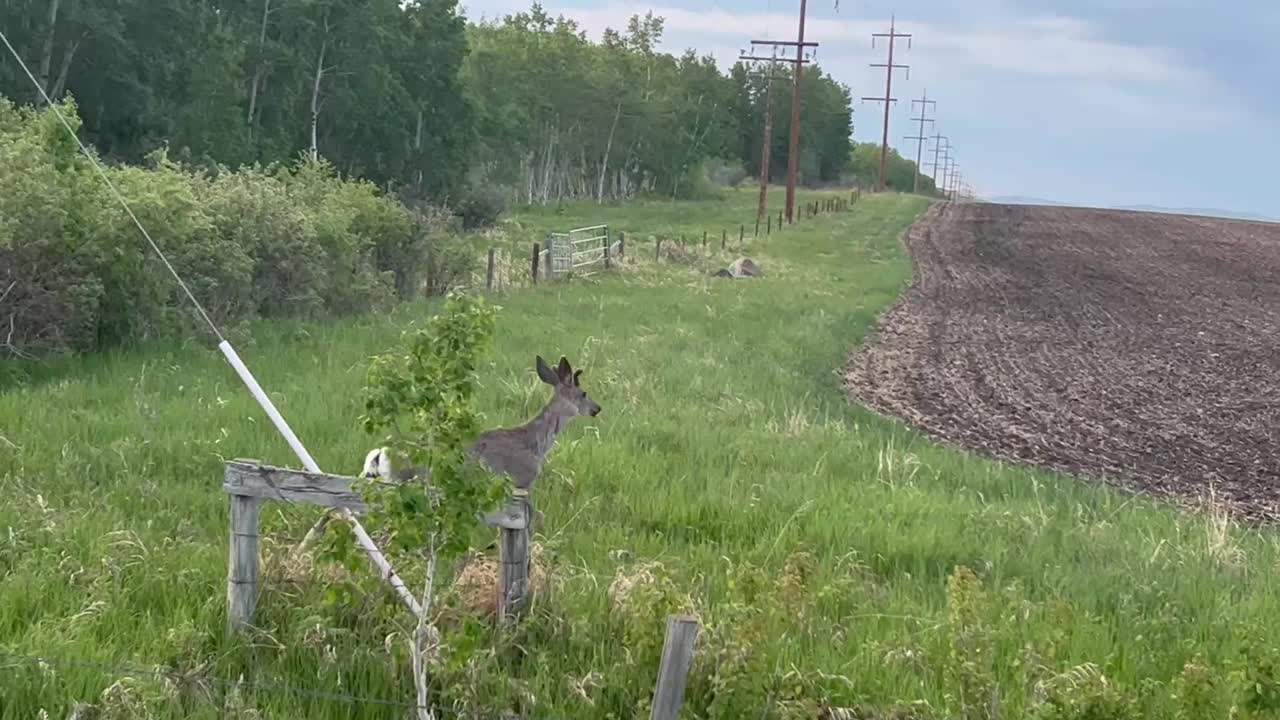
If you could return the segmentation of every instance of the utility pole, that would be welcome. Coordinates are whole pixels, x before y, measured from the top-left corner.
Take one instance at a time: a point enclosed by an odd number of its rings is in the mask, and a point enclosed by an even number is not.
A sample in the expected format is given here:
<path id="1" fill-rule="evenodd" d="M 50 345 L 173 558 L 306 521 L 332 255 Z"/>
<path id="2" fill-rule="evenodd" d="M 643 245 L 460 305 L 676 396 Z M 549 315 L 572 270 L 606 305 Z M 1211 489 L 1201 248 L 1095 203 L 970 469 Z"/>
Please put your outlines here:
<path id="1" fill-rule="evenodd" d="M 916 140 L 918 145 L 913 188 L 913 193 L 919 193 L 919 186 L 921 174 L 921 164 L 924 144 L 929 138 L 924 135 L 925 129 L 925 123 L 934 123 L 934 119 L 926 117 L 928 106 L 933 105 L 936 109 L 936 101 L 927 99 L 927 89 L 922 92 L 922 99 L 912 99 L 913 108 L 916 103 L 921 103 L 921 112 L 919 118 L 911 118 L 911 120 L 920 122 L 919 134 L 915 136 L 906 136 L 905 140 Z"/>
<path id="2" fill-rule="evenodd" d="M 935 162 L 935 180 L 938 184 L 938 189 L 943 192 L 944 198 L 947 184 L 947 176 L 948 166 L 951 156 L 952 147 L 946 137 L 943 138 L 941 165 L 940 169 Z"/>
<path id="3" fill-rule="evenodd" d="M 884 103 L 883 137 L 878 186 L 878 191 L 884 191 L 886 187 L 887 161 L 890 111 L 892 102 L 896 102 L 891 93 L 893 70 L 897 68 L 907 69 L 909 78 L 909 65 L 895 65 L 893 60 L 895 41 L 899 38 L 908 38 L 908 50 L 911 46 L 911 35 L 896 32 L 896 18 L 891 15 L 891 26 L 888 33 L 872 33 L 872 47 L 875 48 L 875 39 L 881 37 L 888 37 L 888 57 L 886 63 L 872 63 L 870 67 L 884 67 L 886 71 L 886 90 L 883 98 L 873 97 L 862 97 L 864 101 L 870 100 Z"/>
<path id="4" fill-rule="evenodd" d="M 940 177 L 938 172 L 939 166 L 939 154 L 942 147 L 942 141 L 949 139 L 939 134 L 935 134 L 932 138 L 934 142 L 934 157 L 932 165 L 933 169 L 932 173 L 935 185 L 935 190 L 940 189 L 939 180 Z"/>
<path id="5" fill-rule="evenodd" d="M 761 76 L 765 79 L 764 116 L 760 165 L 760 182 L 757 221 L 764 222 L 767 214 L 767 201 L 768 183 L 770 176 L 770 159 L 772 140 L 772 120 L 773 116 L 772 95 L 773 80 L 782 78 L 776 72 L 778 61 L 775 48 L 775 56 L 769 59 L 768 73 Z M 752 61 L 760 61 L 764 59 L 740 54 L 740 59 Z"/>
<path id="6" fill-rule="evenodd" d="M 807 0 L 801 0 L 797 41 L 751 40 L 752 45 L 768 45 L 774 48 L 774 59 L 783 62 L 791 63 L 793 67 L 793 84 L 786 192 L 786 201 L 785 214 L 787 222 L 792 222 L 794 217 L 796 184 L 799 148 L 802 66 L 810 61 L 804 56 L 806 48 L 818 47 L 818 43 L 804 41 L 804 35 Z M 777 58 L 777 47 L 795 48 L 795 59 Z M 766 60 L 771 58 L 743 57 L 741 59 L 758 60 Z"/>
<path id="7" fill-rule="evenodd" d="M 948 144 L 944 149 L 944 154 L 942 160 L 941 181 L 940 190 L 944 199 L 947 195 L 947 188 L 949 179 L 950 165 L 952 159 L 950 153 L 952 147 Z"/>

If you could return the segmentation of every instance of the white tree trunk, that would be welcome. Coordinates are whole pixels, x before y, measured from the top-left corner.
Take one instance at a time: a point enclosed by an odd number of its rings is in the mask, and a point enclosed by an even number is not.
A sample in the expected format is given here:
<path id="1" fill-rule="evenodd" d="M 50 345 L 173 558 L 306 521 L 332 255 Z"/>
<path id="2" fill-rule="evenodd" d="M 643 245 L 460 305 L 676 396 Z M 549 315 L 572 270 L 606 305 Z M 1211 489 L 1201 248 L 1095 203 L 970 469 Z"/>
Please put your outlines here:
<path id="1" fill-rule="evenodd" d="M 318 120 L 320 108 L 320 94 L 322 81 L 324 74 L 324 61 L 327 48 L 327 37 L 322 43 L 317 61 L 310 106 L 311 110 L 311 119 L 310 134 L 311 138 L 310 155 L 313 162 L 318 159 Z"/>
<path id="2" fill-rule="evenodd" d="M 428 565 L 424 591 L 420 601 L 422 611 L 418 618 L 412 642 L 414 679 L 417 699 L 417 720 L 434 720 L 435 717 L 429 706 L 429 677 L 427 667 L 428 640 L 432 627 L 430 615 L 434 591 L 434 584 L 437 568 L 437 553 L 435 535 L 432 534 L 430 543 Z"/>
<path id="3" fill-rule="evenodd" d="M 48 15 L 48 27 L 43 46 L 38 73 L 38 80 L 41 89 L 53 99 L 54 95 L 50 91 L 50 78 L 60 0 L 51 0 Z M 35 102 L 38 107 L 42 103 L 41 90 L 37 90 Z"/>
<path id="4" fill-rule="evenodd" d="M 416 179 L 416 192 L 420 195 L 422 187 L 424 176 L 420 163 L 423 161 L 421 155 L 424 123 L 424 112 L 419 108 L 417 116 L 414 145 L 415 155 L 415 162 L 420 164 L 415 175 Z"/>
<path id="5" fill-rule="evenodd" d="M 252 77 L 249 98 L 247 118 L 247 122 L 251 140 L 253 136 L 253 131 L 256 124 L 257 106 L 257 100 L 265 67 L 265 59 L 260 55 L 264 52 L 269 16 L 271 9 L 271 0 L 264 0 L 262 17 L 259 30 L 258 45 L 259 57 Z"/>
<path id="6" fill-rule="evenodd" d="M 84 37 L 82 34 L 81 38 L 67 45 L 64 49 L 63 57 L 58 76 L 49 95 L 51 99 L 55 101 L 63 95 L 68 77 L 69 71 L 74 57 Z"/>
<path id="7" fill-rule="evenodd" d="M 603 203 L 604 199 L 604 195 L 605 181 L 608 171 L 609 160 L 617 126 L 620 118 L 621 106 L 621 101 L 619 101 L 616 107 L 615 114 L 608 137 L 604 154 L 602 159 L 597 188 L 597 203 Z"/>

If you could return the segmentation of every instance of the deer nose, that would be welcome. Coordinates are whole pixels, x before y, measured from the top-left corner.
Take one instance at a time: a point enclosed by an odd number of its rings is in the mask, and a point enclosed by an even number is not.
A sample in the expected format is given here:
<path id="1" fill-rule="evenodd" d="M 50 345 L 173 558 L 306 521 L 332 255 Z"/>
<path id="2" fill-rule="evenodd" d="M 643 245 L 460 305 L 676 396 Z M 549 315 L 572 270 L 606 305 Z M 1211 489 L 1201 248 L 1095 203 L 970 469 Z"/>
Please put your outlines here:
<path id="1" fill-rule="evenodd" d="M 592 417 L 599 415 L 602 409 L 599 405 L 593 407 L 590 413 Z"/>

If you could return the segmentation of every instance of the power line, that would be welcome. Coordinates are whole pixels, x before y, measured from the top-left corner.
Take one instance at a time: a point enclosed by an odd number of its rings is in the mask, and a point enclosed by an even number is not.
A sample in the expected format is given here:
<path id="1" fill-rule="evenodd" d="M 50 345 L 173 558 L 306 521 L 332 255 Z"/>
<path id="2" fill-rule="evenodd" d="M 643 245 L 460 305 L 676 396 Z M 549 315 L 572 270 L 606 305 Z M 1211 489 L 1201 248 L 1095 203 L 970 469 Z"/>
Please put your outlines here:
<path id="1" fill-rule="evenodd" d="M 911 118 L 911 120 L 920 122 L 919 134 L 915 136 L 907 136 L 906 140 L 917 140 L 918 145 L 913 188 L 913 193 L 919 193 L 919 186 L 921 171 L 922 156 L 924 144 L 928 139 L 925 135 L 925 123 L 934 123 L 935 119 L 926 117 L 928 106 L 933 105 L 936 109 L 936 101 L 927 99 L 927 89 L 924 89 L 921 99 L 913 99 L 911 104 L 921 103 L 920 118 Z"/>
<path id="2" fill-rule="evenodd" d="M 883 98 L 863 96 L 864 101 L 870 100 L 884 103 L 883 135 L 878 187 L 879 192 L 885 190 L 886 186 L 889 129 L 891 104 L 897 101 L 891 95 L 893 70 L 897 68 L 907 69 L 909 78 L 909 65 L 896 65 L 893 61 L 895 42 L 897 38 L 908 38 L 908 50 L 911 46 L 911 34 L 897 33 L 896 28 L 896 18 L 891 15 L 891 25 L 888 33 L 872 33 L 872 46 L 875 47 L 875 39 L 882 37 L 888 38 L 888 55 L 886 63 L 871 63 L 870 67 L 884 67 L 886 71 L 886 89 Z"/>

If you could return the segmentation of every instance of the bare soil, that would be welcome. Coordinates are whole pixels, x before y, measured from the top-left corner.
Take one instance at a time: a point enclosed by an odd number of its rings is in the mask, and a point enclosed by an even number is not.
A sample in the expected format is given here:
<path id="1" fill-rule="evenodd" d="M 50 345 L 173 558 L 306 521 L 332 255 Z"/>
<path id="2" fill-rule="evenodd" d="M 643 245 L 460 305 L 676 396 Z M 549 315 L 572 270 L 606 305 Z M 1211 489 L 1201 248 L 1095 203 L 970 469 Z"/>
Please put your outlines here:
<path id="1" fill-rule="evenodd" d="M 1214 495 L 1242 517 L 1258 521 L 1280 520 L 1280 225 L 1196 217 L 1070 208 L 981 204 L 935 205 L 904 237 L 916 269 L 913 285 L 883 320 L 874 338 L 852 356 L 844 372 L 850 397 L 879 412 L 900 418 L 938 439 L 1002 459 L 1071 472 L 1184 502 Z"/>

